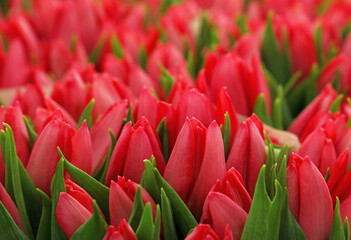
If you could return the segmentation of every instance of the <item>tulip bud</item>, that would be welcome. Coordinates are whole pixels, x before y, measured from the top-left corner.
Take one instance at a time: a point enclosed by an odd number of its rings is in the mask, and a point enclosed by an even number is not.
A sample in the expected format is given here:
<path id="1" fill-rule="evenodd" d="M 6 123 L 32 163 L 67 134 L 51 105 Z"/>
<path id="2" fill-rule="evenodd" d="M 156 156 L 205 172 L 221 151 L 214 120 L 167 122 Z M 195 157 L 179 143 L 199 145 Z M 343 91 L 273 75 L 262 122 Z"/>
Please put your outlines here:
<path id="1" fill-rule="evenodd" d="M 133 230 L 126 220 L 124 219 L 122 219 L 117 229 L 112 225 L 109 226 L 103 239 L 104 240 L 113 240 L 117 239 L 124 240 L 137 240 L 137 238 Z"/>

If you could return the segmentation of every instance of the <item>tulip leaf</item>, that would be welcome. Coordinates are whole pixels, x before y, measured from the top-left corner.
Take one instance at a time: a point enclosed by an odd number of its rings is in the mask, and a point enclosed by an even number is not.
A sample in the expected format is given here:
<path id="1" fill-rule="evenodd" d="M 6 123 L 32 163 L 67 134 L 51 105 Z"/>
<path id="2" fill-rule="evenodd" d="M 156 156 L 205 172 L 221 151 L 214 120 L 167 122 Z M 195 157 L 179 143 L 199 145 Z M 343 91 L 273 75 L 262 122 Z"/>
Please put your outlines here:
<path id="1" fill-rule="evenodd" d="M 261 121 L 269 125 L 272 125 L 272 122 L 270 118 L 268 113 L 267 106 L 263 93 L 261 93 L 256 99 L 256 100 L 253 112 L 258 116 Z"/>
<path id="2" fill-rule="evenodd" d="M 222 131 L 222 135 L 224 148 L 225 157 L 226 161 L 229 153 L 229 149 L 231 133 L 231 127 L 230 118 L 228 113 L 227 111 L 224 115 L 225 120 L 224 127 Z"/>
<path id="3" fill-rule="evenodd" d="M 154 229 L 153 222 L 153 217 L 151 207 L 151 205 L 149 201 L 145 206 L 140 219 L 139 225 L 136 231 L 136 235 L 138 239 L 139 240 L 149 240 L 153 238 L 153 233 Z"/>
<path id="4" fill-rule="evenodd" d="M 98 171 L 95 175 L 94 178 L 98 180 L 103 184 L 105 183 L 106 174 L 108 169 L 109 163 L 114 149 L 116 144 L 117 140 L 110 128 L 109 130 L 111 141 L 111 143 L 108 152 L 102 165 Z"/>
<path id="5" fill-rule="evenodd" d="M 14 196 L 12 180 L 11 173 L 11 163 L 10 158 L 11 160 L 10 152 L 8 152 L 5 146 L 6 140 L 6 134 L 4 130 L 1 130 L 0 134 L 1 148 L 3 158 L 5 166 L 5 188 L 6 190 L 13 200 L 15 199 Z"/>
<path id="6" fill-rule="evenodd" d="M 96 200 L 100 207 L 107 221 L 109 221 L 109 188 L 108 188 L 88 174 L 76 167 L 70 163 L 65 159 L 64 162 L 64 166 L 66 170 L 73 180 L 76 183 L 83 188 Z"/>
<path id="7" fill-rule="evenodd" d="M 146 70 L 147 62 L 148 59 L 146 51 L 144 47 L 141 47 L 140 51 L 139 52 L 139 65 L 143 68 L 141 69 Z"/>
<path id="8" fill-rule="evenodd" d="M 95 98 L 91 99 L 87 106 L 85 108 L 79 120 L 77 125 L 77 129 L 79 129 L 81 126 L 84 120 L 86 120 L 87 125 L 89 129 L 93 126 L 93 123 L 91 115 L 95 102 Z"/>
<path id="9" fill-rule="evenodd" d="M 171 74 L 162 64 L 159 64 L 159 67 L 161 71 L 160 82 L 161 85 L 164 92 L 165 98 L 166 100 L 172 87 L 175 81 L 174 77 Z"/>
<path id="10" fill-rule="evenodd" d="M 51 213 L 51 239 L 54 240 L 67 239 L 67 237 L 60 226 L 59 225 L 57 221 L 56 213 L 56 209 L 58 202 L 60 193 L 62 192 L 66 192 L 66 189 L 64 179 L 64 175 L 63 168 L 64 164 L 64 160 L 61 156 L 61 158 L 58 163 L 56 168 L 56 172 L 52 178 L 51 187 L 52 206 Z"/>
<path id="11" fill-rule="evenodd" d="M 31 148 L 33 147 L 35 141 L 36 141 L 38 134 L 35 132 L 33 124 L 29 118 L 23 115 L 23 118 L 25 123 L 29 138 L 29 140 Z"/>
<path id="12" fill-rule="evenodd" d="M 29 239 L 22 231 L 17 225 L 10 215 L 1 201 L 0 202 L 0 235 L 2 239 L 11 240 L 27 240 Z"/>
<path id="13" fill-rule="evenodd" d="M 134 231 L 136 231 L 139 225 L 144 209 L 144 205 L 142 199 L 141 192 L 141 188 L 142 187 L 138 186 L 134 199 L 133 208 L 128 222 L 131 227 L 132 227 Z"/>
<path id="14" fill-rule="evenodd" d="M 329 237 L 329 239 L 338 239 L 342 240 L 346 238 L 345 237 L 344 229 L 340 213 L 340 202 L 338 197 L 336 197 L 336 203 L 334 212 L 334 216 L 332 226 Z"/>
<path id="15" fill-rule="evenodd" d="M 154 166 L 153 166 L 151 161 L 155 161 L 155 159 L 152 155 L 151 160 L 145 160 L 145 169 L 142 178 L 141 182 L 141 186 L 144 187 L 156 203 L 160 203 L 160 189 L 156 180 L 154 172 Z"/>
<path id="16" fill-rule="evenodd" d="M 314 34 L 314 38 L 316 49 L 317 56 L 318 62 L 321 66 L 323 66 L 325 62 L 325 57 L 323 56 L 322 41 L 322 28 L 321 24 L 318 24 Z"/>
<path id="17" fill-rule="evenodd" d="M 343 94 L 339 94 L 332 104 L 330 108 L 330 111 L 333 113 L 335 113 L 339 111 L 340 105 L 344 98 L 344 95 Z"/>
<path id="18" fill-rule="evenodd" d="M 9 5 L 8 7 L 9 1 L 7 0 L 2 0 L 1 2 L 0 0 L 1 13 L 3 18 L 5 19 L 7 15 L 8 9 L 9 11 Z"/>
<path id="19" fill-rule="evenodd" d="M 282 209 L 280 226 L 279 239 L 282 240 L 301 240 L 306 239 L 304 233 L 292 214 L 289 208 L 289 197 L 287 188 L 285 186 L 284 191 L 284 199 Z"/>
<path id="20" fill-rule="evenodd" d="M 51 220 L 52 206 L 52 202 L 50 198 L 42 191 L 40 189 L 36 189 L 41 198 L 42 202 L 42 213 L 41 217 L 37 234 L 36 240 L 46 240 L 51 238 Z"/>
<path id="21" fill-rule="evenodd" d="M 160 239 L 161 225 L 161 214 L 160 205 L 157 204 L 156 207 L 156 213 L 154 226 L 153 237 L 152 239 L 154 240 L 158 240 Z"/>
<path id="22" fill-rule="evenodd" d="M 156 168 L 154 168 L 154 172 L 157 183 L 160 188 L 162 187 L 167 195 L 172 207 L 174 218 L 177 228 L 179 231 L 182 237 L 185 238 L 190 230 L 193 228 L 195 228 L 198 224 L 196 220 L 190 211 L 182 200 L 173 188 L 164 180 L 159 172 Z"/>
<path id="23" fill-rule="evenodd" d="M 241 239 L 278 239 L 279 237 L 280 218 L 282 205 L 283 201 L 283 191 L 281 186 L 277 180 L 275 182 L 275 191 L 276 193 L 272 201 L 270 199 L 268 195 L 266 190 L 265 177 L 266 166 L 264 165 L 261 169 L 256 185 L 251 207 L 243 231 Z M 262 221 L 262 219 L 267 219 L 266 221 Z"/>
<path id="24" fill-rule="evenodd" d="M 161 142 L 162 147 L 162 151 L 165 162 L 167 163 L 169 158 L 169 137 L 167 124 L 165 120 L 165 118 L 163 118 L 159 124 L 157 128 L 157 133 Z"/>
<path id="25" fill-rule="evenodd" d="M 348 219 L 346 216 L 344 223 L 344 235 L 346 240 L 350 239 L 350 228 Z"/>
<path id="26" fill-rule="evenodd" d="M 79 227 L 70 239 L 71 240 L 90 240 L 101 239 L 103 238 L 108 227 L 108 225 L 104 219 L 101 215 L 99 209 L 95 200 L 93 202 L 94 211 L 90 218 L 81 226 Z"/>
<path id="27" fill-rule="evenodd" d="M 106 36 L 104 35 L 102 35 L 96 44 L 94 48 L 90 54 L 89 57 L 89 61 L 92 63 L 96 63 L 99 59 L 101 53 L 105 44 L 106 40 Z"/>
<path id="28" fill-rule="evenodd" d="M 274 127 L 279 129 L 283 129 L 283 104 L 284 92 L 282 86 L 279 86 L 278 89 L 278 96 L 274 101 L 273 105 L 272 118 L 272 122 Z"/>
<path id="29" fill-rule="evenodd" d="M 162 216 L 163 226 L 164 236 L 165 240 L 176 240 L 178 239 L 175 224 L 173 218 L 173 214 L 170 201 L 169 200 L 165 192 L 164 191 L 162 187 L 161 189 L 161 204 Z"/>
<path id="30" fill-rule="evenodd" d="M 12 179 L 13 188 L 13 199 L 16 204 L 19 213 L 23 223 L 23 225 L 27 234 L 30 239 L 34 239 L 34 235 L 31 224 L 30 219 L 28 215 L 28 211 L 25 200 L 23 191 L 19 165 L 21 164 L 17 156 L 15 143 L 13 133 L 11 128 L 8 124 L 4 123 L 6 130 L 5 137 L 6 135 L 5 142 L 5 153 L 4 158 L 6 158 L 5 163 L 9 164 L 11 170 L 10 175 Z"/>
<path id="31" fill-rule="evenodd" d="M 123 50 L 120 42 L 114 33 L 113 35 L 112 33 L 111 42 L 112 52 L 117 58 L 122 59 L 123 59 Z"/>

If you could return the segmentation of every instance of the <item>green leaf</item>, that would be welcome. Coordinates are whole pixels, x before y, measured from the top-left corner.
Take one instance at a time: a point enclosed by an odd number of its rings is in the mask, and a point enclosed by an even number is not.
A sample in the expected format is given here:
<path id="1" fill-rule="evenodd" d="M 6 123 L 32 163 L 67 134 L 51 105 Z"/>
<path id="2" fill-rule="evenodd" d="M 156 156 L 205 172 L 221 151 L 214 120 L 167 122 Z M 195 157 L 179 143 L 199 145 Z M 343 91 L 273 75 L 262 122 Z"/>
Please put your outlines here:
<path id="1" fill-rule="evenodd" d="M 136 231 L 138 227 L 141 220 L 144 209 L 144 205 L 142 199 L 141 192 L 141 188 L 139 185 L 135 194 L 132 212 L 128 221 L 129 225 L 131 226 L 134 231 Z"/>
<path id="2" fill-rule="evenodd" d="M 256 185 L 251 207 L 243 231 L 241 239 L 278 239 L 279 236 L 280 218 L 281 211 L 283 199 L 282 189 L 278 181 L 275 181 L 276 193 L 272 202 L 266 192 L 265 177 L 266 166 L 264 165 L 261 169 Z"/>
<path id="3" fill-rule="evenodd" d="M 77 125 L 77 129 L 79 129 L 81 126 L 84 120 L 86 120 L 87 125 L 89 129 L 93 126 L 93 123 L 91 115 L 95 102 L 95 99 L 91 99 L 87 106 L 85 108 L 79 120 Z"/>
<path id="4" fill-rule="evenodd" d="M 229 151 L 230 140 L 231 134 L 231 125 L 229 115 L 227 111 L 224 116 L 225 118 L 224 129 L 223 127 L 222 135 L 224 147 L 225 159 L 227 160 L 228 155 Z"/>
<path id="5" fill-rule="evenodd" d="M 175 81 L 175 80 L 171 74 L 168 71 L 162 64 L 159 64 L 160 70 L 161 70 L 160 83 L 164 92 L 165 98 L 167 99 L 169 93 Z"/>
<path id="6" fill-rule="evenodd" d="M 146 70 L 147 62 L 148 59 L 147 54 L 145 48 L 142 47 L 139 52 L 139 64 L 142 68 L 142 69 Z"/>
<path id="7" fill-rule="evenodd" d="M 314 38 L 316 49 L 317 54 L 318 62 L 321 66 L 324 66 L 325 62 L 325 57 L 323 56 L 322 41 L 322 27 L 319 23 L 315 31 Z"/>
<path id="8" fill-rule="evenodd" d="M 162 151 L 164 158 L 164 159 L 167 164 L 169 157 L 169 137 L 167 124 L 165 120 L 165 118 L 163 118 L 159 124 L 157 128 L 157 133 L 161 142 L 162 147 Z"/>
<path id="9" fill-rule="evenodd" d="M 158 186 L 154 172 L 154 167 L 152 163 L 153 162 L 155 162 L 155 158 L 152 156 L 150 160 L 146 160 L 144 161 L 145 165 L 145 169 L 142 177 L 141 184 L 142 187 L 147 190 L 147 191 L 154 200 L 156 203 L 160 203 L 160 189 Z"/>
<path id="10" fill-rule="evenodd" d="M 33 124 L 29 118 L 23 115 L 23 118 L 25 123 L 29 138 L 29 140 L 31 148 L 33 147 L 35 141 L 36 141 L 38 134 L 35 132 Z"/>
<path id="11" fill-rule="evenodd" d="M 161 203 L 162 217 L 163 223 L 164 239 L 167 240 L 176 240 L 178 239 L 175 224 L 173 218 L 173 214 L 170 201 L 169 200 L 166 194 L 163 189 L 162 187 L 161 189 Z"/>
<path id="12" fill-rule="evenodd" d="M 344 235 L 346 240 L 349 240 L 350 238 L 350 228 L 348 219 L 346 216 L 344 223 Z"/>
<path id="13" fill-rule="evenodd" d="M 56 168 L 56 172 L 53 177 L 52 179 L 51 186 L 52 208 L 51 215 L 51 238 L 52 240 L 56 240 L 67 239 L 67 237 L 60 226 L 59 225 L 57 221 L 56 214 L 56 209 L 58 202 L 60 193 L 62 192 L 66 192 L 66 189 L 64 179 L 64 174 L 63 170 L 64 160 L 65 159 L 61 158 L 58 163 Z"/>
<path id="14" fill-rule="evenodd" d="M 211 39 L 213 39 L 212 34 L 213 28 L 214 28 L 210 23 L 206 14 L 203 14 L 202 16 L 200 32 L 197 38 L 196 47 L 194 66 L 194 76 L 197 76 L 199 72 L 202 68 L 204 63 L 204 58 L 203 53 L 206 47 L 209 47 L 211 44 Z"/>
<path id="15" fill-rule="evenodd" d="M 109 163 L 114 149 L 117 141 L 116 137 L 113 134 L 113 133 L 110 128 L 109 130 L 111 141 L 111 143 L 106 157 L 101 167 L 95 175 L 94 178 L 98 180 L 103 184 L 105 183 L 106 175 L 108 168 Z"/>
<path id="16" fill-rule="evenodd" d="M 66 170 L 73 180 L 73 181 L 84 189 L 91 195 L 94 200 L 95 198 L 100 207 L 107 221 L 109 221 L 109 188 L 102 184 L 91 176 L 73 165 L 70 163 L 65 159 L 64 162 L 64 166 Z"/>
<path id="17" fill-rule="evenodd" d="M 338 197 L 336 197 L 336 203 L 334 212 L 334 216 L 332 226 L 329 237 L 329 239 L 338 239 L 342 240 L 345 239 L 344 230 L 342 221 L 340 213 L 340 202 Z"/>
<path id="18" fill-rule="evenodd" d="M 339 109 L 340 105 L 344 98 L 344 95 L 343 94 L 339 94 L 337 98 L 335 99 L 330 108 L 330 111 L 333 113 L 335 113 L 339 111 Z"/>
<path id="19" fill-rule="evenodd" d="M 5 146 L 6 140 L 6 134 L 4 130 L 2 130 L 0 131 L 0 135 L 1 149 L 3 158 L 5 166 L 5 188 L 8 193 L 13 200 L 15 199 L 14 196 L 12 180 L 11 173 L 11 163 L 10 158 L 11 160 L 10 152 L 7 152 L 7 150 Z"/>
<path id="20" fill-rule="evenodd" d="M 120 42 L 114 33 L 113 35 L 112 33 L 111 42 L 112 52 L 117 58 L 122 59 L 123 59 L 123 50 Z"/>
<path id="21" fill-rule="evenodd" d="M 104 35 L 100 37 L 100 38 L 96 44 L 94 48 L 90 54 L 89 57 L 89 61 L 92 63 L 96 63 L 98 60 L 100 56 L 102 50 L 105 44 L 106 40 L 106 36 Z"/>
<path id="22" fill-rule="evenodd" d="M 273 125 L 272 124 L 270 117 L 268 113 L 268 112 L 266 103 L 263 92 L 256 98 L 256 100 L 253 112 L 258 116 L 261 121 L 269 125 Z"/>
<path id="23" fill-rule="evenodd" d="M 27 240 L 29 239 L 21 230 L 16 224 L 9 213 L 8 212 L 2 202 L 0 200 L 0 235 L 2 239 L 11 240 Z"/>
<path id="24" fill-rule="evenodd" d="M 2 0 L 1 2 L 0 0 L 1 13 L 3 18 L 5 19 L 7 17 L 7 13 L 9 9 L 9 5 L 8 0 Z"/>
<path id="25" fill-rule="evenodd" d="M 34 235 L 28 214 L 24 197 L 23 192 L 21 181 L 19 166 L 19 161 L 17 156 L 15 143 L 12 130 L 8 124 L 4 123 L 6 130 L 5 150 L 5 154 L 4 158 L 7 158 L 4 163 L 10 164 L 11 172 L 10 172 L 12 180 L 13 188 L 13 192 L 14 202 L 15 202 L 22 220 L 25 230 L 27 234 L 30 239 L 34 239 Z"/>
<path id="26" fill-rule="evenodd" d="M 73 235 L 70 240 L 90 240 L 101 239 L 103 238 L 108 227 L 108 225 L 104 219 L 101 215 L 99 209 L 95 200 L 93 202 L 94 211 L 92 215 L 83 225 L 79 227 Z"/>
<path id="27" fill-rule="evenodd" d="M 195 228 L 198 224 L 196 220 L 190 211 L 182 200 L 176 192 L 162 177 L 158 170 L 155 167 L 154 171 L 155 177 L 158 184 L 158 186 L 162 187 L 167 195 L 172 207 L 175 222 L 178 230 L 182 237 L 185 238 L 190 230 L 193 228 Z"/>
<path id="28" fill-rule="evenodd" d="M 292 214 L 289 208 L 289 202 L 288 191 L 286 187 L 284 189 L 284 199 L 282 209 L 280 226 L 279 239 L 282 240 L 301 240 L 306 239 L 304 233 Z"/>
<path id="29" fill-rule="evenodd" d="M 157 203 L 156 207 L 156 211 L 155 222 L 154 226 L 153 237 L 152 239 L 154 240 L 158 240 L 160 239 L 161 225 L 161 212 L 160 207 Z"/>
<path id="30" fill-rule="evenodd" d="M 273 126 L 278 129 L 284 129 L 283 124 L 283 112 L 282 99 L 280 98 L 276 98 L 274 101 L 273 105 L 272 118 Z"/>
<path id="31" fill-rule="evenodd" d="M 136 231 L 136 235 L 138 239 L 139 240 L 148 240 L 153 239 L 153 233 L 154 229 L 153 222 L 153 218 L 151 206 L 150 202 L 146 203 L 146 204 L 141 216 L 139 225 Z"/>
<path id="32" fill-rule="evenodd" d="M 46 240 L 51 238 L 51 220 L 52 206 L 52 202 L 50 198 L 42 191 L 39 189 L 37 189 L 37 191 L 40 196 L 42 200 L 42 213 L 41 217 L 37 234 L 36 240 Z"/>

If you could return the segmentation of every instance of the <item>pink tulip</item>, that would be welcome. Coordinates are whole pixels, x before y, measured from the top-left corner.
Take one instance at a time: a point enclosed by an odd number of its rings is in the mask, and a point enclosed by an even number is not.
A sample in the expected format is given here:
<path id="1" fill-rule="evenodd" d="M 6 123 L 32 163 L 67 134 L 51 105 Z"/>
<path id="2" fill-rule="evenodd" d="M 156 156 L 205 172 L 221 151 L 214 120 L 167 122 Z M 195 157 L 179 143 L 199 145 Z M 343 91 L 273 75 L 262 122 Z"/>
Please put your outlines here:
<path id="1" fill-rule="evenodd" d="M 251 198 L 244 186 L 242 178 L 239 173 L 239 172 L 232 168 L 226 173 L 221 185 L 218 181 L 208 195 L 205 201 L 201 222 L 211 224 L 214 228 L 217 234 L 222 238 L 225 233 L 226 226 L 229 226 L 233 235 L 233 239 L 240 239 L 241 234 L 252 202 Z"/>
<path id="2" fill-rule="evenodd" d="M 199 224 L 186 238 L 186 240 L 198 240 L 202 239 L 211 240 L 218 240 L 220 239 L 210 226 L 206 224 Z"/>
<path id="3" fill-rule="evenodd" d="M 0 202 L 4 205 L 6 209 L 13 219 L 19 228 L 23 231 L 25 231 L 20 215 L 15 204 L 12 200 L 11 198 L 4 187 L 3 186 L 1 182 L 0 185 Z"/>
<path id="4" fill-rule="evenodd" d="M 91 173 L 92 165 L 92 147 L 88 128 L 85 122 L 76 132 L 71 126 L 59 119 L 54 119 L 47 124 L 39 135 L 33 147 L 26 169 L 34 184 L 37 187 L 44 191 L 45 193 L 50 194 L 50 186 L 51 180 L 55 172 L 57 163 L 60 157 L 56 148 L 59 147 L 67 159 L 73 164 L 87 173 Z M 45 171 L 42 170 L 44 166 Z"/>
<path id="5" fill-rule="evenodd" d="M 263 125 L 260 121 L 256 116 L 257 115 L 252 115 L 250 118 L 240 124 L 238 129 L 234 137 L 227 161 L 227 169 L 234 167 L 240 174 L 243 178 L 244 185 L 248 191 L 251 196 L 253 196 L 254 191 L 259 172 L 262 166 L 266 162 L 267 153 L 264 142 L 263 131 Z"/>
<path id="6" fill-rule="evenodd" d="M 290 131 L 294 133 L 300 137 L 303 133 L 306 126 L 306 123 L 310 121 L 313 117 L 315 115 L 319 112 L 322 111 L 328 111 L 333 103 L 337 96 L 337 94 L 333 88 L 329 85 L 328 84 L 309 105 L 301 112 L 293 122 L 289 128 L 289 132 Z"/>
<path id="7" fill-rule="evenodd" d="M 124 177 L 118 176 L 118 182 L 111 181 L 110 189 L 109 206 L 110 212 L 111 224 L 117 227 L 123 219 L 129 219 L 131 212 L 132 212 L 135 194 L 139 185 L 131 180 L 126 181 Z M 156 205 L 152 198 L 147 191 L 143 188 L 141 188 L 141 194 L 144 205 L 148 202 L 152 203 L 151 204 L 154 217 L 156 210 Z"/>
<path id="8" fill-rule="evenodd" d="M 331 197 L 326 183 L 325 182 L 324 178 L 309 158 L 307 157 L 303 159 L 297 155 L 293 154 L 290 159 L 287 169 L 287 185 L 289 193 L 289 207 L 292 213 L 304 232 L 307 239 L 327 239 L 333 222 L 333 206 Z"/>
<path id="9" fill-rule="evenodd" d="M 119 174 L 120 175 L 137 183 L 140 183 L 141 178 L 144 171 L 144 166 L 143 159 L 150 159 L 153 154 L 156 160 L 156 165 L 161 174 L 163 173 L 165 166 L 165 162 L 162 154 L 160 141 L 155 130 L 149 122 L 145 118 L 141 118 L 133 127 L 130 122 L 126 123 L 122 130 L 115 147 L 110 160 L 106 176 L 105 184 L 108 185 L 111 180 L 115 180 Z"/>
<path id="10" fill-rule="evenodd" d="M 121 130 L 124 116 L 126 116 L 128 108 L 128 103 L 124 100 L 121 101 L 117 102 L 110 106 L 104 114 L 93 126 L 90 130 L 93 152 L 93 158 L 92 173 L 96 173 L 103 163 L 108 152 L 111 142 L 109 132 L 110 129 L 114 136 L 117 136 Z"/>
<path id="11" fill-rule="evenodd" d="M 109 226 L 103 239 L 104 240 L 137 240 L 137 238 L 133 230 L 126 220 L 124 218 L 120 223 L 117 229 L 112 225 Z"/>
<path id="12" fill-rule="evenodd" d="M 200 219 L 203 204 L 208 193 L 217 180 L 221 180 L 225 174 L 225 161 L 222 136 L 219 127 L 214 120 L 207 129 L 196 118 L 191 119 L 186 119 L 184 125 L 180 131 L 171 154 L 164 173 L 165 180 L 169 183 L 188 206 L 196 218 Z"/>
<path id="13" fill-rule="evenodd" d="M 60 226 L 66 235 L 71 238 L 75 231 L 90 218 L 94 211 L 93 206 L 93 200 L 89 194 L 83 189 L 79 186 L 70 180 L 66 180 L 65 183 L 66 188 L 66 192 L 61 192 L 59 198 L 56 210 L 57 221 Z"/>

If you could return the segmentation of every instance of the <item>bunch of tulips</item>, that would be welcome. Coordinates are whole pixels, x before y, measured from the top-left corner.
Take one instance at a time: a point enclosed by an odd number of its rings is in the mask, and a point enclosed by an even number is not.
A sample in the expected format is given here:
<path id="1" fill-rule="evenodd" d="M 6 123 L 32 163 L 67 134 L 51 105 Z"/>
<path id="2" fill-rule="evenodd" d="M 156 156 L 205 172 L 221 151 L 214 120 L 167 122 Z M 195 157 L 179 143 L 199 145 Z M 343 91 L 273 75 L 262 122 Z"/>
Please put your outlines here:
<path id="1" fill-rule="evenodd" d="M 351 197 L 351 50 L 351 1 L 345 0 L 143 0 L 1 0 L 0 8 L 0 239 L 53 239 L 120 239 L 131 240 L 186 239 L 190 240 L 213 239 L 285 239 L 350 239 Z"/>

